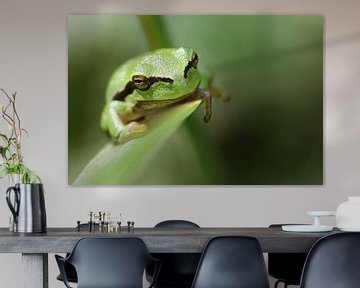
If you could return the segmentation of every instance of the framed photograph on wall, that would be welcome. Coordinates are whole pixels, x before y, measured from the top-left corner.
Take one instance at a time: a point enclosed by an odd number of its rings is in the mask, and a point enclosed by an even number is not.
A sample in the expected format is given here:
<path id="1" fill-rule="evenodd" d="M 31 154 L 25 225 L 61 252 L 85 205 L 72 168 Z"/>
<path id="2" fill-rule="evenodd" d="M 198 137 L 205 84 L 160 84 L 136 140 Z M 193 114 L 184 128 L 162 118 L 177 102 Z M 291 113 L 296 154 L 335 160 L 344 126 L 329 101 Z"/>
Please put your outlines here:
<path id="1" fill-rule="evenodd" d="M 68 182 L 72 185 L 323 185 L 323 17 L 318 15 L 117 15 L 69 15 L 68 20 Z"/>

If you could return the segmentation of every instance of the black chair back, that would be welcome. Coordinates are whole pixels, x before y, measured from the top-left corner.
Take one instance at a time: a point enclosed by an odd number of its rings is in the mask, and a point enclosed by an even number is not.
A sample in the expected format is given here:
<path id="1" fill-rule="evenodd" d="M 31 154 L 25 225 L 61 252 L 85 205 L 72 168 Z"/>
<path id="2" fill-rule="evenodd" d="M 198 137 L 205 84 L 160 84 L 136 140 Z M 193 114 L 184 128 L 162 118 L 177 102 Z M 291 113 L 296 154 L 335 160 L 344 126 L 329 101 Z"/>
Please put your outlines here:
<path id="1" fill-rule="evenodd" d="M 210 239 L 202 255 L 192 288 L 268 288 L 269 284 L 268 280 L 267 273 L 261 248 L 257 239 L 252 237 L 242 236 L 221 236 Z"/>
<path id="2" fill-rule="evenodd" d="M 65 268 L 65 272 L 67 279 L 68 282 L 77 283 L 77 274 L 75 268 L 69 263 L 67 262 L 64 264 Z M 83 223 L 79 225 L 81 229 L 85 229 L 83 228 L 89 229 L 89 224 L 87 223 Z M 63 280 L 61 276 L 61 274 L 59 274 L 56 279 L 63 282 Z M 95 229 L 99 230 L 99 224 L 97 223 L 95 223 Z M 66 256 L 67 258 L 69 255 L 69 253 L 67 253 Z"/>
<path id="3" fill-rule="evenodd" d="M 155 284 L 155 288 L 190 288 L 192 284 L 196 271 L 201 255 L 200 253 L 158 253 L 152 255 L 155 257 L 162 260 L 162 266 Z M 186 220 L 167 220 L 158 223 L 154 226 L 159 229 L 166 228 L 201 228 L 196 223 Z M 150 269 L 147 269 L 147 278 L 151 279 L 153 272 L 150 265 Z"/>
<path id="4" fill-rule="evenodd" d="M 154 260 L 149 253 L 145 244 L 141 239 L 135 238 L 81 238 L 77 243 L 70 255 L 65 259 L 58 255 L 55 256 L 59 266 L 61 276 L 65 283 L 69 288 L 66 278 L 64 263 L 69 263 L 75 267 L 77 274 L 78 284 L 78 288 L 100 287 L 103 288 L 143 288 L 143 274 L 146 267 Z"/>
<path id="5" fill-rule="evenodd" d="M 360 287 L 360 232 L 348 232 L 329 235 L 322 238 L 316 242 L 310 251 L 306 261 L 301 281 L 300 288 L 356 288 Z"/>
<path id="6" fill-rule="evenodd" d="M 166 220 L 156 224 L 154 227 L 157 228 L 200 228 L 200 226 L 193 222 L 186 220 Z"/>

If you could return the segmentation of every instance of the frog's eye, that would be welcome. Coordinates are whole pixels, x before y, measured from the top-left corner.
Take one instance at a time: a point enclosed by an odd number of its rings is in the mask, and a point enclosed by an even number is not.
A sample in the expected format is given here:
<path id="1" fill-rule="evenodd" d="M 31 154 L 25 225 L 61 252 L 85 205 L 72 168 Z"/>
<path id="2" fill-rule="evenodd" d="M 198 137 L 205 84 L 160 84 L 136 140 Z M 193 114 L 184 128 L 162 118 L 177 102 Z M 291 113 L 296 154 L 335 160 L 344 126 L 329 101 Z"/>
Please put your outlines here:
<path id="1" fill-rule="evenodd" d="M 142 75 L 136 75 L 132 76 L 132 82 L 133 82 L 135 87 L 140 90 L 148 90 L 150 87 L 152 83 L 151 82 L 148 78 Z"/>
<path id="2" fill-rule="evenodd" d="M 127 83 L 122 91 L 116 92 L 114 96 L 113 95 L 113 100 L 122 101 L 124 101 L 125 97 L 133 93 L 134 90 L 136 89 L 144 91 L 150 89 L 151 85 L 155 84 L 153 83 L 160 82 L 169 83 L 169 84 L 173 83 L 173 79 L 165 77 L 148 77 L 141 75 L 134 75 L 133 77 L 132 75 L 132 80 Z"/>
<path id="3" fill-rule="evenodd" d="M 191 59 L 188 63 L 184 70 L 184 78 L 187 78 L 188 76 L 188 72 L 190 68 L 197 68 L 198 62 L 199 62 L 198 55 L 194 52 L 192 55 Z"/>

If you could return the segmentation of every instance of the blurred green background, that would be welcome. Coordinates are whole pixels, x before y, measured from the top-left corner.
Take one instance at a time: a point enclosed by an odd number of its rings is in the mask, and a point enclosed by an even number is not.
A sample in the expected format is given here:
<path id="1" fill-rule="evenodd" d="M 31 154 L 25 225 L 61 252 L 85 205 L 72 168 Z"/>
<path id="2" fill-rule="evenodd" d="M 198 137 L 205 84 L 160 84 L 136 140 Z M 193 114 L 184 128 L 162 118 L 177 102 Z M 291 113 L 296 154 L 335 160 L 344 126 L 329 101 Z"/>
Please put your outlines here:
<path id="1" fill-rule="evenodd" d="M 224 90 L 231 99 L 227 104 L 215 99 L 213 103 L 213 117 L 208 125 L 202 121 L 204 108 L 202 104 L 169 139 L 157 153 L 155 158 L 144 166 L 128 184 L 187 185 L 323 185 L 323 17 L 315 15 L 202 16 L 192 15 L 149 16 L 143 17 L 128 15 L 68 15 L 68 183 L 72 183 L 85 166 L 109 140 L 99 127 L 99 120 L 105 100 L 105 89 L 112 72 L 126 60 L 147 51 L 164 46 L 179 47 L 192 47 L 198 53 L 201 67 L 205 67 L 213 73 L 215 85 Z M 136 165 L 129 169 L 137 169 Z"/>

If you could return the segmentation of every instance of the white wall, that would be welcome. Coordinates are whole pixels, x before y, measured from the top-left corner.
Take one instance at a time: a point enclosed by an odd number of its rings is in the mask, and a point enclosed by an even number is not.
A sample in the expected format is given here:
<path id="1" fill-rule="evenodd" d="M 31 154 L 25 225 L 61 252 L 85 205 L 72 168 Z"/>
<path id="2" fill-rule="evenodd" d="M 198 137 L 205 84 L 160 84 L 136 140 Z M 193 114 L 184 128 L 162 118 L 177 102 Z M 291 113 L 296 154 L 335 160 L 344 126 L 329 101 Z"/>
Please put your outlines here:
<path id="1" fill-rule="evenodd" d="M 18 103 L 24 127 L 30 132 L 30 138 L 26 140 L 24 150 L 27 163 L 42 177 L 47 192 L 46 197 L 48 226 L 73 226 L 78 219 L 85 220 L 88 210 L 105 210 L 124 213 L 124 220 L 134 220 L 137 226 L 151 226 L 165 218 L 185 218 L 193 220 L 203 226 L 265 226 L 277 222 L 308 222 L 312 220 L 306 215 L 306 210 L 333 210 L 349 195 L 359 195 L 360 157 L 360 81 L 360 21 L 358 15 L 360 4 L 358 0 L 338 1 L 334 0 L 292 1 L 283 0 L 221 1 L 210 0 L 194 1 L 133 1 L 129 0 L 105 1 L 87 0 L 67 1 L 25 0 L 16 1 L 0 0 L 0 87 L 10 92 L 18 91 Z M 282 14 L 325 14 L 325 102 L 325 182 L 324 186 L 244 186 L 222 187 L 167 187 L 73 188 L 67 185 L 67 14 L 140 14 L 144 13 L 169 14 L 179 13 L 256 14 Z M 1 254 L 0 259 L 0 277 L 3 287 L 20 287 L 20 255 Z M 0 227 L 8 225 L 8 209 L 5 202 L 5 190 L 9 183 L 3 179 L 0 183 L 3 196 L 0 205 Z M 50 287 L 63 287 L 53 279 L 57 273 L 54 258 L 50 254 Z M 335 220 L 328 220 L 327 223 L 335 224 Z"/>

